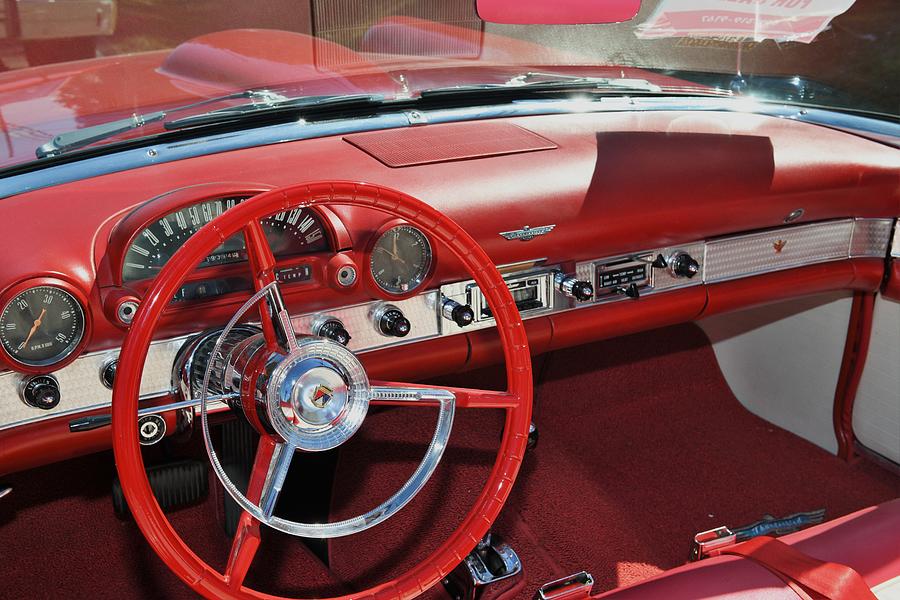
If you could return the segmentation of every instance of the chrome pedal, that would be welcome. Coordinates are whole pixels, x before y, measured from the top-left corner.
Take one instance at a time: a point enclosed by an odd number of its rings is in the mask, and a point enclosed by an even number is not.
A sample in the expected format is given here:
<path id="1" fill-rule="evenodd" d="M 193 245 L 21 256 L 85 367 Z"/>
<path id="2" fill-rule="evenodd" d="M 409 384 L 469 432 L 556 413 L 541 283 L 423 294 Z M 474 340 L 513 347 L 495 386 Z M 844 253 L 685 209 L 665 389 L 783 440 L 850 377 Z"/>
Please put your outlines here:
<path id="1" fill-rule="evenodd" d="M 454 600 L 487 600 L 516 587 L 524 582 L 522 578 L 522 564 L 516 552 L 498 536 L 489 532 L 443 582 L 446 590 Z"/>

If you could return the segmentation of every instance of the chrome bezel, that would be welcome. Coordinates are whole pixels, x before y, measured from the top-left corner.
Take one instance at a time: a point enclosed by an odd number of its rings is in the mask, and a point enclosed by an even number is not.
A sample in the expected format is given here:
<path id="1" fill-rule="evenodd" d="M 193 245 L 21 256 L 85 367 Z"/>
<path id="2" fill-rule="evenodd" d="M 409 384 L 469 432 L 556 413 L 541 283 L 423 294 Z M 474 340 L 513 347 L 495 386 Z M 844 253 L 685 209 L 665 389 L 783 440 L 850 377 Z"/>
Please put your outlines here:
<path id="1" fill-rule="evenodd" d="M 368 266 L 371 279 L 380 290 L 392 296 L 405 296 L 417 290 L 426 280 L 431 272 L 434 259 L 433 247 L 428 237 L 421 229 L 409 224 L 399 224 L 385 230 L 379 234 L 369 253 Z M 381 242 L 387 235 L 396 230 L 404 230 L 420 238 L 424 245 L 426 260 L 415 277 L 407 281 L 407 289 L 398 289 L 393 286 L 388 286 L 379 280 L 375 272 L 375 252 Z"/>

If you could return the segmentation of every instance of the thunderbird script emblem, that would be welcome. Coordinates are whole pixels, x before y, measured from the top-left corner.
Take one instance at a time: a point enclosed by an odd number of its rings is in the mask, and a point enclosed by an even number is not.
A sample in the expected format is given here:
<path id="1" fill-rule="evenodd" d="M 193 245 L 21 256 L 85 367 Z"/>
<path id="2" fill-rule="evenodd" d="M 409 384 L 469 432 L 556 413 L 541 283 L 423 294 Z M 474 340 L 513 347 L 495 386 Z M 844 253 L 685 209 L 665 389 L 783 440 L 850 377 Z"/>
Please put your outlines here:
<path id="1" fill-rule="evenodd" d="M 783 249 L 786 245 L 787 241 L 782 239 L 778 239 L 773 243 L 773 247 L 776 253 L 781 253 Z"/>
<path id="2" fill-rule="evenodd" d="M 554 224 L 536 227 L 524 226 L 522 229 L 504 232 L 499 233 L 501 236 L 508 240 L 512 240 L 529 241 L 538 236 L 544 235 L 553 230 L 557 226 Z"/>
<path id="3" fill-rule="evenodd" d="M 318 408 L 323 408 L 330 402 L 333 397 L 333 390 L 325 385 L 318 385 L 315 389 L 311 400 L 314 406 Z"/>

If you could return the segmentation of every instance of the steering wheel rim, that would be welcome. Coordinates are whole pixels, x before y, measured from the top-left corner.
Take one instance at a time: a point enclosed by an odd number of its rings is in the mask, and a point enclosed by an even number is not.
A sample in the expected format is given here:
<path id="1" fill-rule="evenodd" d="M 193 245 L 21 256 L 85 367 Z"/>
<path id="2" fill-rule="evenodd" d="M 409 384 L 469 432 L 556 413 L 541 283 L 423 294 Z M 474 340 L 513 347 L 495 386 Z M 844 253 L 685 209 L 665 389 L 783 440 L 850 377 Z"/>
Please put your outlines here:
<path id="1" fill-rule="evenodd" d="M 144 361 L 159 320 L 184 278 L 219 244 L 266 216 L 289 209 L 334 204 L 372 209 L 407 220 L 444 245 L 463 265 L 482 290 L 494 313 L 506 361 L 507 390 L 503 393 L 470 391 L 470 398 L 458 405 L 471 408 L 503 408 L 506 413 L 504 432 L 489 479 L 459 527 L 436 550 L 402 576 L 344 598 L 412 598 L 444 578 L 485 535 L 507 499 L 520 466 L 526 447 L 532 407 L 532 386 L 530 352 L 523 324 L 508 288 L 487 254 L 460 226 L 424 202 L 397 191 L 370 184 L 350 182 L 316 182 L 265 192 L 233 207 L 193 234 L 160 271 L 138 310 L 120 353 L 120 369 L 113 388 L 112 418 L 113 448 L 123 492 L 141 532 L 166 565 L 195 591 L 209 598 L 248 599 L 279 599 L 242 585 L 258 542 L 258 524 L 245 512 L 225 574 L 210 567 L 178 536 L 157 503 L 148 482 L 138 441 L 137 420 L 138 398 Z M 255 526 L 256 539 L 242 572 L 229 572 L 244 535 L 253 536 Z"/>

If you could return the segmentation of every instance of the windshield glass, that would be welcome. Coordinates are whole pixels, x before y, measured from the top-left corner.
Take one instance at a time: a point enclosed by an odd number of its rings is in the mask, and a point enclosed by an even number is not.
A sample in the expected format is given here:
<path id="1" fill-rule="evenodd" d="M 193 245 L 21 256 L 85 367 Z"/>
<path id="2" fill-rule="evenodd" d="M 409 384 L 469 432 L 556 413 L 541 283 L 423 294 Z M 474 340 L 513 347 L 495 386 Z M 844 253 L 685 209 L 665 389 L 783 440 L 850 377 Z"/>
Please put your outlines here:
<path id="1" fill-rule="evenodd" d="M 895 118 L 900 110 L 900 3 L 895 0 L 644 0 L 636 18 L 623 23 L 588 25 L 505 25 L 480 21 L 473 0 L 274 0 L 263 2 L 204 0 L 174 3 L 156 0 L 37 0 L 5 4 L 19 7 L 4 16 L 16 22 L 0 39 L 4 72 L 0 74 L 0 168 L 174 129 L 210 124 L 210 110 L 244 114 L 238 107 L 269 108 L 282 102 L 350 111 L 385 100 L 419 98 L 424 91 L 486 84 L 520 86 L 592 77 L 609 80 L 603 94 L 751 96 L 759 99 L 873 113 L 878 118 Z M 329 102 L 331 96 L 366 96 L 341 103 Z M 430 96 L 431 106 L 454 95 L 440 93 Z M 316 102 L 296 103 L 307 96 L 317 96 Z"/>

